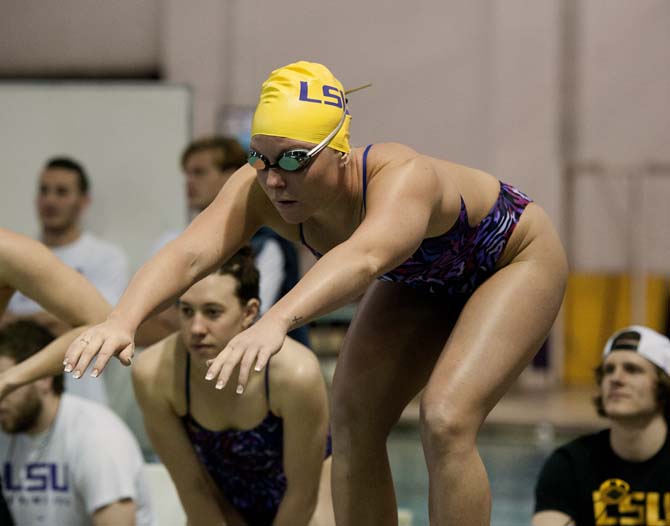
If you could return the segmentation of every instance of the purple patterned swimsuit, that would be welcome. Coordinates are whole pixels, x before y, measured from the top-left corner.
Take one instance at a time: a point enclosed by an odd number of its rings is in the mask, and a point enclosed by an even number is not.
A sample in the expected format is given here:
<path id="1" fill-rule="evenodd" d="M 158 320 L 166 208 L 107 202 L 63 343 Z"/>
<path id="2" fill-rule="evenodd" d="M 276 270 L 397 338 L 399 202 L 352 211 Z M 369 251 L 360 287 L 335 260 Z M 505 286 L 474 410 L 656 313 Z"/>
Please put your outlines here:
<path id="1" fill-rule="evenodd" d="M 403 283 L 420 290 L 456 298 L 466 298 L 494 272 L 496 264 L 525 208 L 533 200 L 512 186 L 501 182 L 499 197 L 485 218 L 478 225 L 470 227 L 465 204 L 462 198 L 460 214 L 455 224 L 442 235 L 425 239 L 411 257 L 394 269 L 378 277 L 378 280 Z M 372 145 L 367 145 L 363 155 L 363 210 L 365 210 L 367 179 L 367 155 Z M 300 223 L 300 234 L 302 242 L 318 259 L 321 255 L 307 244 Z"/>
<path id="2" fill-rule="evenodd" d="M 190 414 L 190 355 L 187 354 L 186 371 L 186 390 L 187 412 L 181 419 L 187 434 L 199 459 L 225 497 L 240 514 L 249 526 L 270 526 L 275 516 L 286 489 L 286 479 L 283 466 L 283 420 L 270 411 L 261 423 L 253 429 L 247 430 L 228 429 L 221 431 L 212 431 L 201 426 Z M 265 371 L 265 382 L 266 396 L 269 406 L 269 397 L 268 366 Z"/>
<path id="3" fill-rule="evenodd" d="M 271 526 L 285 492 L 287 483 L 283 465 L 283 420 L 270 411 L 261 423 L 253 429 L 247 430 L 228 429 L 221 431 L 212 431 L 201 426 L 190 414 L 190 355 L 187 354 L 186 369 L 186 391 L 187 413 L 180 419 L 199 459 L 225 497 L 240 514 L 248 526 Z M 265 390 L 267 403 L 270 404 L 269 391 L 269 363 L 265 368 Z M 325 459 L 331 454 L 331 438 L 329 434 L 326 449 Z"/>

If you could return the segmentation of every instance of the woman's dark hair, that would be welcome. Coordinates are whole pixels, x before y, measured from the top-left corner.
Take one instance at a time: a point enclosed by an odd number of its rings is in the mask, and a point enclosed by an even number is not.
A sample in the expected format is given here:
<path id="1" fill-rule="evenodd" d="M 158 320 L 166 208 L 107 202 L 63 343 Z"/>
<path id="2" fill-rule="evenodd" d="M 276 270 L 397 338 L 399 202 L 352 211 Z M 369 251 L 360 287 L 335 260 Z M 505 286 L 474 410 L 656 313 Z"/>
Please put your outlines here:
<path id="1" fill-rule="evenodd" d="M 670 424 L 670 376 L 661 368 L 653 364 L 657 374 L 656 396 L 659 406 L 666 421 Z M 593 400 L 598 415 L 604 417 L 608 416 L 605 410 L 601 393 L 599 393 Z M 604 377 L 604 364 L 602 363 L 594 369 L 596 380 L 598 386 L 602 388 L 602 381 Z"/>
<path id="2" fill-rule="evenodd" d="M 242 304 L 244 304 L 251 299 L 259 299 L 259 272 L 255 265 L 253 252 L 251 246 L 245 245 L 219 268 L 217 273 L 221 275 L 230 275 L 237 280 L 236 295 Z"/>
<path id="3" fill-rule="evenodd" d="M 0 356 L 10 358 L 17 364 L 29 358 L 51 343 L 55 339 L 53 334 L 43 326 L 31 320 L 18 320 L 0 329 Z M 53 377 L 52 388 L 53 392 L 59 395 L 64 391 L 63 375 L 60 374 Z"/>

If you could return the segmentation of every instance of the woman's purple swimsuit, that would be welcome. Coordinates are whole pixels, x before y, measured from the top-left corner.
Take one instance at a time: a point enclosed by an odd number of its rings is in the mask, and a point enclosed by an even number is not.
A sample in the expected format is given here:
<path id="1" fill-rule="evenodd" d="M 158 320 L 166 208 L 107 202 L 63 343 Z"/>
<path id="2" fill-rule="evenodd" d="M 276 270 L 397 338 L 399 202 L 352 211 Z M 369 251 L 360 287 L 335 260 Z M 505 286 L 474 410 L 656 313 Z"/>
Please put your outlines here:
<path id="1" fill-rule="evenodd" d="M 186 390 L 187 412 L 181 419 L 187 434 L 199 459 L 225 497 L 240 514 L 249 526 L 271 526 L 286 489 L 286 480 L 283 464 L 283 420 L 270 411 L 259 425 L 249 430 L 228 429 L 221 431 L 212 431 L 201 426 L 190 414 L 190 355 L 187 355 L 186 370 Z M 266 396 L 269 406 L 269 388 L 268 375 L 269 367 L 265 368 L 265 382 Z"/>
<path id="2" fill-rule="evenodd" d="M 283 462 L 283 419 L 277 416 L 270 411 L 260 424 L 251 430 L 228 429 L 220 431 L 213 431 L 203 427 L 190 415 L 190 355 L 187 354 L 186 368 L 186 391 L 187 413 L 180 419 L 199 459 L 225 497 L 240 514 L 248 526 L 271 526 L 287 487 L 287 483 Z M 267 403 L 270 404 L 269 380 L 269 363 L 265 368 L 265 390 Z M 331 438 L 329 433 L 326 446 L 325 459 L 331 455 Z"/>
<path id="3" fill-rule="evenodd" d="M 377 279 L 384 281 L 403 283 L 420 290 L 447 296 L 463 298 L 468 296 L 494 272 L 495 266 L 524 210 L 528 203 L 533 202 L 530 198 L 512 186 L 501 182 L 499 197 L 485 218 L 477 225 L 473 227 L 469 225 L 467 212 L 462 197 L 460 214 L 455 224 L 445 233 L 436 237 L 426 238 L 412 256 L 396 268 L 382 275 Z M 372 145 L 368 145 L 363 154 L 363 211 L 365 208 L 367 181 L 367 156 Z M 322 255 L 307 244 L 300 223 L 300 234 L 302 242 L 318 259 Z"/>

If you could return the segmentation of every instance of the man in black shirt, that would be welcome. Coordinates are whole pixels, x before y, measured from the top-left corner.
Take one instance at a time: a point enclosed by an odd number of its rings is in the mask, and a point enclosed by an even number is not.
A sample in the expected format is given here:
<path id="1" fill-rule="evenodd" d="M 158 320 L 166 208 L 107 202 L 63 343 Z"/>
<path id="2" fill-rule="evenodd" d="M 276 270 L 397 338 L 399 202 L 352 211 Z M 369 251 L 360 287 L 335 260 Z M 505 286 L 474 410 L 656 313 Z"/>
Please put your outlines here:
<path id="1" fill-rule="evenodd" d="M 546 462 L 540 474 L 535 491 L 536 502 L 533 526 L 655 525 L 670 525 L 670 442 L 668 438 L 668 421 L 670 410 L 670 340 L 649 328 L 638 326 L 631 326 L 615 333 L 605 345 L 602 362 L 595 372 L 600 390 L 595 402 L 598 413 L 610 419 L 610 428 L 597 433 L 581 437 L 557 449 Z"/>

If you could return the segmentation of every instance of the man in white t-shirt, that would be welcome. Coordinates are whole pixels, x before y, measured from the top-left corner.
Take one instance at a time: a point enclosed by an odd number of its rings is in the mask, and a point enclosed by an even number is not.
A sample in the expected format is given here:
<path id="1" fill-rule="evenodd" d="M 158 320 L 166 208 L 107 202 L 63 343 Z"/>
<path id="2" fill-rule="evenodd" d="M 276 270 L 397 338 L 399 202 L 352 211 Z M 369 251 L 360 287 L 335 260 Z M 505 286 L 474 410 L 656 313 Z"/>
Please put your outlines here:
<path id="1" fill-rule="evenodd" d="M 110 410 L 103 406 L 72 395 L 62 394 L 63 380 L 61 376 L 42 379 L 19 388 L 0 400 L 0 456 L 3 494 L 17 526 L 103 526 L 148 526 L 155 524 L 148 497 L 148 488 L 142 475 L 143 461 L 138 444 L 123 422 Z M 26 359 L 47 345 L 53 337 L 47 330 L 30 320 L 20 320 L 0 329 L 0 373 Z"/>
<path id="2" fill-rule="evenodd" d="M 80 163 L 70 158 L 58 157 L 47 161 L 40 175 L 36 202 L 41 228 L 41 241 L 52 250 L 59 259 L 85 276 L 100 292 L 111 305 L 116 305 L 129 280 L 128 258 L 122 249 L 83 230 L 82 217 L 90 203 L 89 182 L 87 174 Z M 64 333 L 69 327 L 63 321 L 43 310 L 37 303 L 17 292 L 12 298 L 7 308 L 7 320 L 30 318 L 47 327 L 56 335 Z M 86 378 L 74 383 L 71 379 L 66 379 L 68 391 L 105 404 L 107 400 L 104 382 L 94 382 Z"/>

